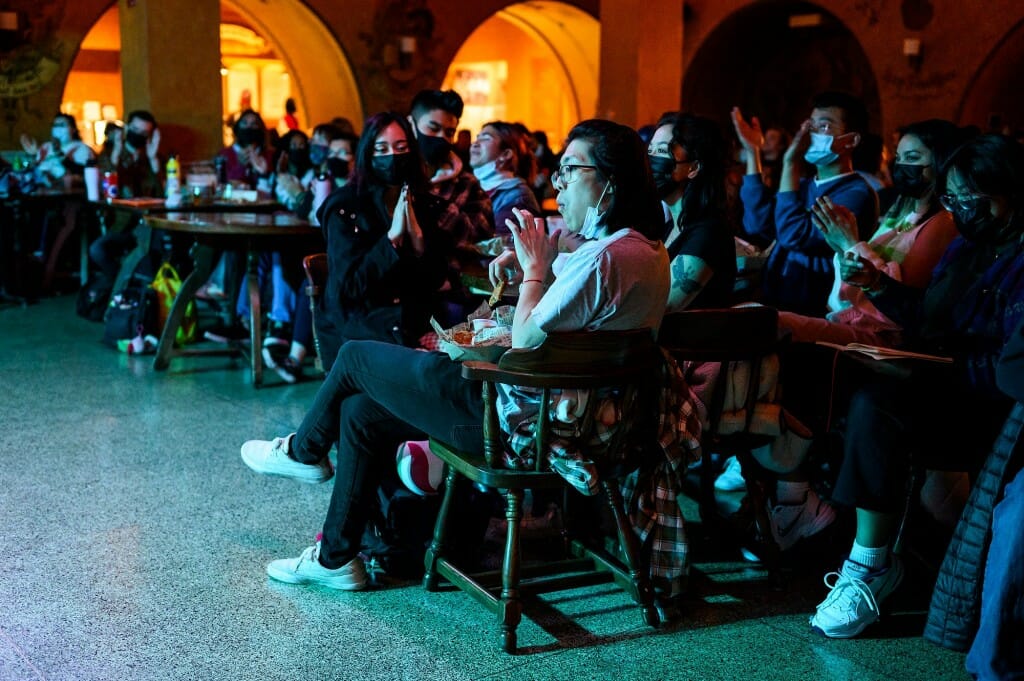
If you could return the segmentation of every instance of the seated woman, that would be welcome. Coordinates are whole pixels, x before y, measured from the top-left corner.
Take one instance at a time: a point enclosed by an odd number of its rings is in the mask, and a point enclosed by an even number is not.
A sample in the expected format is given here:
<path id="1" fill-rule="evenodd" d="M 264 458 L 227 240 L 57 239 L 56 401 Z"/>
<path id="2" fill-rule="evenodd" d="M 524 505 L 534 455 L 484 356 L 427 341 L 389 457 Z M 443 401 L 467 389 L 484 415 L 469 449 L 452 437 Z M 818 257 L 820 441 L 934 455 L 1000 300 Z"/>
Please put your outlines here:
<path id="1" fill-rule="evenodd" d="M 939 170 L 948 155 L 961 140 L 956 126 L 948 121 L 934 119 L 912 124 L 902 129 L 897 149 L 893 176 L 898 198 L 879 222 L 878 229 L 868 242 L 858 241 L 856 219 L 849 209 L 835 204 L 826 197 L 821 198 L 812 209 L 814 222 L 835 252 L 836 278 L 828 303 L 829 312 L 824 319 L 809 317 L 786 311 L 779 312 L 779 326 L 792 330 L 792 340 L 799 342 L 826 341 L 845 345 L 853 342 L 893 347 L 900 343 L 900 326 L 880 311 L 858 287 L 842 281 L 839 272 L 841 259 L 865 258 L 890 277 L 914 288 L 924 289 L 931 278 L 932 271 L 956 233 L 952 218 L 939 204 L 936 187 Z"/>
<path id="2" fill-rule="evenodd" d="M 513 124 L 501 121 L 494 121 L 484 125 L 469 150 L 469 163 L 482 188 L 490 198 L 494 217 L 495 233 L 508 239 L 511 235 L 505 221 L 513 218 L 513 209 L 526 210 L 535 215 L 540 213 L 540 208 L 531 187 L 536 171 L 536 161 L 528 147 L 525 135 Z"/>
<path id="3" fill-rule="evenodd" d="M 321 541 L 295 558 L 272 561 L 266 569 L 272 578 L 290 583 L 315 584 L 342 590 L 359 590 L 368 583 L 364 564 L 357 555 L 381 472 L 392 463 L 399 442 L 435 436 L 465 450 L 483 452 L 481 384 L 461 378 L 460 365 L 441 353 L 418 351 L 393 344 L 367 341 L 346 343 L 297 433 L 270 441 L 249 441 L 242 446 L 242 460 L 257 472 L 309 482 L 324 482 L 334 475 L 327 453 L 337 443 L 337 474 Z M 524 274 L 512 332 L 514 347 L 533 346 L 555 331 L 658 329 L 669 288 L 668 259 L 664 247 L 655 238 L 662 225 L 662 216 L 639 137 L 631 129 L 608 121 L 592 120 L 575 125 L 555 179 L 561 211 L 569 232 L 580 232 L 589 213 L 598 215 L 595 239 L 582 244 L 567 260 L 557 279 L 550 274 L 558 235 L 547 235 L 544 221 L 520 211 L 511 228 L 517 258 Z M 388 115 L 386 127 L 374 116 L 372 140 L 379 151 L 392 142 L 410 148 L 411 137 L 398 137 L 394 121 L 406 119 Z M 380 161 L 374 164 L 390 181 L 394 165 Z M 400 254 L 387 239 L 379 249 L 392 248 L 396 259 Z M 407 232 L 406 243 L 416 238 Z"/>
<path id="4" fill-rule="evenodd" d="M 447 227 L 460 216 L 455 206 L 430 193 L 424 165 L 407 118 L 391 112 L 374 115 L 367 121 L 357 149 L 354 175 L 348 184 L 331 194 L 317 213 L 327 243 L 328 279 L 319 307 L 318 326 L 323 366 L 329 370 L 342 344 L 352 340 L 374 340 L 413 346 L 429 328 L 428 320 L 447 272 L 449 259 L 454 249 Z"/>
<path id="5" fill-rule="evenodd" d="M 58 113 L 54 118 L 51 130 L 51 139 L 40 145 L 27 134 L 23 134 L 20 140 L 24 151 L 32 156 L 37 168 L 36 181 L 50 185 L 68 175 L 81 177 L 85 165 L 95 160 L 96 156 L 92 149 L 81 140 L 74 117 L 68 114 Z"/>
<path id="6" fill-rule="evenodd" d="M 995 361 L 1024 315 L 1024 148 L 1009 137 L 985 134 L 965 144 L 953 154 L 939 183 L 946 190 L 941 202 L 951 212 L 960 236 L 951 243 L 924 292 L 894 280 L 866 258 L 840 260 L 842 279 L 865 290 L 879 310 L 902 325 L 912 348 L 954 357 L 953 365 L 924 363 L 914 367 L 910 380 L 880 379 L 855 393 L 849 409 L 843 459 L 834 493 L 836 502 L 856 509 L 856 537 L 848 558 L 838 571 L 825 576 L 831 591 L 810 620 L 811 627 L 828 637 L 853 638 L 879 618 L 879 606 L 900 584 L 904 571 L 900 559 L 890 551 L 904 505 L 911 462 L 932 469 L 970 470 L 976 468 L 987 454 L 1008 413 L 1011 400 L 996 387 Z"/>
<path id="7" fill-rule="evenodd" d="M 232 128 L 234 139 L 233 144 L 221 150 L 218 155 L 225 160 L 226 175 L 229 182 L 266 193 L 270 193 L 273 164 L 273 152 L 267 145 L 267 130 L 261 115 L 250 108 L 240 113 Z"/>
<path id="8" fill-rule="evenodd" d="M 716 124 L 711 120 L 687 114 L 675 113 L 665 115 L 659 120 L 648 149 L 649 159 L 659 194 L 665 203 L 667 218 L 663 238 L 671 260 L 672 286 L 668 303 L 668 312 L 678 312 L 684 309 L 729 307 L 732 303 L 736 272 L 735 244 L 724 217 L 724 180 L 725 144 Z"/>

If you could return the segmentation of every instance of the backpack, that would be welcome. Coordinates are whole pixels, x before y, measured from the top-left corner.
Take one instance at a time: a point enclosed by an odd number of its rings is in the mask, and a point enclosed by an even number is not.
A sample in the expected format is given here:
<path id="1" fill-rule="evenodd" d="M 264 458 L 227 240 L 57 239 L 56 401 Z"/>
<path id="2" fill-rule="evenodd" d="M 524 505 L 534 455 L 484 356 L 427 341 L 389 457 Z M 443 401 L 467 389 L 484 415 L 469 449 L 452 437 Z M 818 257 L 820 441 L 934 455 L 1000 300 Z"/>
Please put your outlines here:
<path id="1" fill-rule="evenodd" d="M 87 282 L 79 291 L 76 301 L 76 313 L 81 317 L 94 322 L 102 322 L 107 309 L 112 289 L 113 282 L 106 276 L 102 274 L 98 274 Z"/>
<path id="2" fill-rule="evenodd" d="M 159 333 L 157 314 L 158 303 L 156 293 L 150 286 L 150 278 L 135 273 L 129 282 L 121 292 L 111 297 L 104 316 L 104 331 L 103 342 L 112 347 L 117 348 L 117 341 L 134 338 L 139 335 L 155 335 Z"/>

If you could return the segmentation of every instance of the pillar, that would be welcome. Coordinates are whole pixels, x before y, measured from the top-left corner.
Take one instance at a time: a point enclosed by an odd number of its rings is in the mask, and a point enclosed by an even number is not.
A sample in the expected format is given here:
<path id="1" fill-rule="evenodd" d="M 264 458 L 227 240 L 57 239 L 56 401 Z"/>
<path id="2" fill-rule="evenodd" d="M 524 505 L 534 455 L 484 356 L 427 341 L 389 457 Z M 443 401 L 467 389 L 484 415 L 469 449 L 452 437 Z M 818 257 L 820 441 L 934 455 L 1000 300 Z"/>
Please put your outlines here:
<path id="1" fill-rule="evenodd" d="M 600 0 L 601 41 L 598 115 L 634 127 L 655 123 L 662 112 L 681 109 L 681 88 L 683 72 L 683 4 L 681 0 L 645 0 L 641 5 L 632 0 Z"/>
<path id="2" fill-rule="evenodd" d="M 149 110 L 157 119 L 161 133 L 160 156 L 176 153 L 184 161 L 211 158 L 222 146 L 222 105 L 220 63 L 220 0 L 118 0 L 122 49 L 121 57 L 125 114 L 136 109 Z"/>

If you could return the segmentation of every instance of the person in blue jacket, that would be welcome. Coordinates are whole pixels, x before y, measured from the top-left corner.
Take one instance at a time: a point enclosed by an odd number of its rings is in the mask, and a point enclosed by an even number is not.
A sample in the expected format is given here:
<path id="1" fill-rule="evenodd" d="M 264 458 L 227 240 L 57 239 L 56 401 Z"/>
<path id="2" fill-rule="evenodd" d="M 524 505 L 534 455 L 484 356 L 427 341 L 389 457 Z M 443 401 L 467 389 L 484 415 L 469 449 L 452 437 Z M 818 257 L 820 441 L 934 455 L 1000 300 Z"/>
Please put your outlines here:
<path id="1" fill-rule="evenodd" d="M 839 92 L 823 92 L 813 98 L 811 115 L 800 127 L 785 153 L 777 195 L 763 183 L 759 159 L 763 136 L 757 117 L 746 122 L 738 108 L 733 109 L 732 116 L 737 135 L 746 152 L 747 166 L 740 193 L 744 209 L 743 228 L 748 237 L 761 244 L 776 242 L 764 269 L 761 303 L 806 315 L 823 316 L 834 277 L 833 252 L 811 220 L 811 209 L 819 198 L 826 196 L 834 203 L 850 209 L 856 216 L 861 241 L 870 238 L 878 222 L 878 196 L 852 166 L 852 152 L 867 129 L 867 114 L 863 103 L 853 96 Z M 815 166 L 815 178 L 802 178 L 802 161 Z"/>

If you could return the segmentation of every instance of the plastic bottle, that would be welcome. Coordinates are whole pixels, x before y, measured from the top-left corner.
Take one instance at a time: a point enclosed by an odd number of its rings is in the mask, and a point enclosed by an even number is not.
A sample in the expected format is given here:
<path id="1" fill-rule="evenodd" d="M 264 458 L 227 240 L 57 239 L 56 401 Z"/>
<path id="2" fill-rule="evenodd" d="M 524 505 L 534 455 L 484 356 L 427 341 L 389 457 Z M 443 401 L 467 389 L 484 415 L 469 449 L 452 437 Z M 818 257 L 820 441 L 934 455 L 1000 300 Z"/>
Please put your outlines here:
<path id="1" fill-rule="evenodd" d="M 310 215 L 310 221 L 317 225 L 316 215 L 321 205 L 331 192 L 332 184 L 330 176 L 325 172 L 321 172 L 317 176 L 312 185 L 313 195 L 312 209 Z"/>
<path id="2" fill-rule="evenodd" d="M 102 187 L 102 192 L 103 198 L 109 201 L 118 197 L 118 175 L 116 170 L 103 172 Z"/>
<path id="3" fill-rule="evenodd" d="M 87 198 L 90 201 L 99 201 L 101 196 L 100 177 L 100 173 L 95 160 L 89 160 L 84 167 L 83 177 L 86 188 Z"/>
<path id="4" fill-rule="evenodd" d="M 182 198 L 180 177 L 179 162 L 176 155 L 172 155 L 168 160 L 166 166 L 166 205 L 169 207 L 175 207 L 181 205 Z"/>

